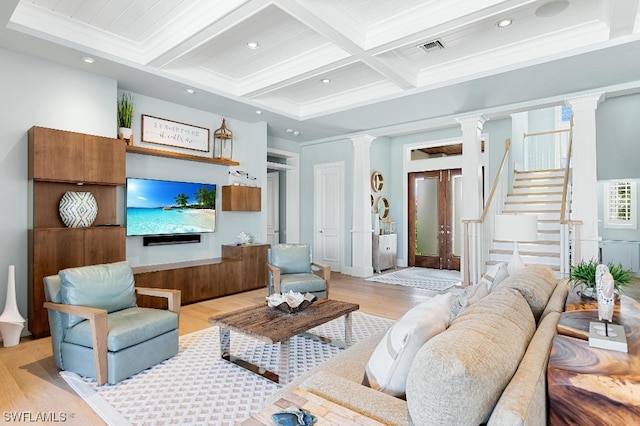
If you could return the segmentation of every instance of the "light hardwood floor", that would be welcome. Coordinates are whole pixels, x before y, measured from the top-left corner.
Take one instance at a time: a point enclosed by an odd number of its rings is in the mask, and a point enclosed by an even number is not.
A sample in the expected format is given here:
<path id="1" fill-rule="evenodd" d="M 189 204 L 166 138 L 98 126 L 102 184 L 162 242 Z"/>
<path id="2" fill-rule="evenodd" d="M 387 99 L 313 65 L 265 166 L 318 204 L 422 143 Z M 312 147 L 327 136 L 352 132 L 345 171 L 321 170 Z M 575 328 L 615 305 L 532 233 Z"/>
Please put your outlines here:
<path id="1" fill-rule="evenodd" d="M 65 425 L 99 425 L 104 423 L 60 377 L 53 362 L 50 338 L 37 339 L 23 338 L 20 344 L 11 348 L 0 347 L 0 417 L 0 424 L 7 422 L 10 415 L 23 415 L 30 416 L 22 423 L 43 424 L 29 419 L 35 419 L 38 414 L 52 415 L 62 413 L 66 418 Z M 408 310 L 428 297 L 426 291 L 406 287 L 380 284 L 332 272 L 331 298 L 360 304 L 360 311 L 392 319 L 398 319 Z M 180 335 L 187 334 L 210 326 L 207 319 L 213 315 L 230 311 L 252 304 L 264 303 L 264 299 L 267 294 L 266 289 L 252 291 L 189 305 L 182 307 L 180 317 Z M 624 293 L 640 301 L 640 279 L 634 279 Z"/>
<path id="2" fill-rule="evenodd" d="M 0 417 L 0 424 L 8 422 L 11 416 L 24 415 L 23 423 L 42 424 L 45 422 L 33 422 L 38 415 L 57 415 L 66 417 L 65 425 L 98 425 L 104 423 L 60 377 L 53 361 L 50 338 L 35 339 L 23 338 L 20 344 L 11 348 L 0 348 Z M 427 292 L 418 289 L 375 283 L 337 273 L 332 273 L 330 298 L 360 304 L 360 311 L 392 319 L 397 319 L 413 306 L 427 298 Z M 207 319 L 213 315 L 231 311 L 248 305 L 265 303 L 266 288 L 189 305 L 182 307 L 180 315 L 180 335 L 187 334 L 210 326 Z"/>

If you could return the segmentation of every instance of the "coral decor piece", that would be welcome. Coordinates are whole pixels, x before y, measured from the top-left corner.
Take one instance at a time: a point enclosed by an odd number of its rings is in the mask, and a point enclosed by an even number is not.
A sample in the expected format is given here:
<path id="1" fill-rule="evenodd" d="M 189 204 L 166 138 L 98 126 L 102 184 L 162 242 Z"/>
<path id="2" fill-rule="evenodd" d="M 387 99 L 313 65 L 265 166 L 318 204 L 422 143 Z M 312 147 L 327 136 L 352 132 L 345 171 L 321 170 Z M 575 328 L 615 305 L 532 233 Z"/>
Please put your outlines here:
<path id="1" fill-rule="evenodd" d="M 275 308 L 288 313 L 294 313 L 305 309 L 309 306 L 316 300 L 316 296 L 309 293 L 302 294 L 298 292 L 289 291 L 288 293 L 276 293 L 272 294 L 266 298 L 269 307 Z"/>
<path id="2" fill-rule="evenodd" d="M 248 234 L 244 232 L 242 232 L 237 235 L 238 241 L 239 239 L 239 244 L 248 244 L 251 240 L 251 236 Z"/>

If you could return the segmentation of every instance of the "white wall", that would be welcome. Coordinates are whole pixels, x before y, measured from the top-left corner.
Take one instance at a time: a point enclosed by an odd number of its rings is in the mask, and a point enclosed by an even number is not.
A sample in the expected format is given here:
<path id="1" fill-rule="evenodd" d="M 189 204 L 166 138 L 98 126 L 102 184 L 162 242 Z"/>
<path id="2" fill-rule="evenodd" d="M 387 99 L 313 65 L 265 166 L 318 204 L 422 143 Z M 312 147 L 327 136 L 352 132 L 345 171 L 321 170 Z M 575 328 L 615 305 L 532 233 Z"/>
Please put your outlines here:
<path id="1" fill-rule="evenodd" d="M 62 66 L 4 49 L 0 49 L 0 63 L 2 67 L 0 91 L 4 105 L 0 117 L 0 196 L 3 201 L 0 217 L 0 310 L 4 306 L 7 286 L 6 276 L 9 264 L 16 264 L 16 281 L 18 305 L 22 316 L 27 317 L 27 231 L 31 225 L 28 218 L 27 130 L 34 125 L 116 138 L 116 111 L 117 81 Z M 239 232 L 243 231 L 256 236 L 259 241 L 266 241 L 266 213 L 219 212 L 216 233 L 204 237 L 203 243 L 148 248 L 142 246 L 140 237 L 129 238 L 127 242 L 127 257 L 135 264 L 151 264 L 219 256 L 221 244 L 234 243 Z M 216 183 L 221 187 L 229 182 L 229 167 L 127 153 L 127 174 L 132 176 L 201 181 Z M 239 168 L 257 176 L 256 184 L 262 186 L 266 180 L 266 162 L 267 128 L 265 123 L 249 124 L 227 119 L 229 128 L 234 132 L 234 159 L 240 162 Z M 147 114 L 209 128 L 212 132 L 220 126 L 220 116 L 180 106 L 135 94 L 140 107 L 135 113 L 134 134 L 138 142 L 140 114 Z M 124 210 L 124 188 L 119 194 L 119 219 L 123 224 Z M 263 190 L 263 205 L 267 197 Z M 218 197 L 217 206 L 222 206 Z"/>
<path id="2" fill-rule="evenodd" d="M 116 82 L 111 80 L 56 65 L 0 48 L 0 63 L 2 67 L 2 78 L 0 84 L 3 105 L 0 121 L 0 197 L 3 201 L 0 219 L 0 310 L 4 307 L 7 284 L 7 271 L 10 264 L 16 264 L 16 291 L 19 310 L 27 318 L 27 231 L 30 225 L 28 221 L 27 130 L 33 126 L 48 127 L 112 137 L 116 137 Z"/>
<path id="3" fill-rule="evenodd" d="M 154 246 L 143 246 L 142 237 L 127 237 L 127 258 L 134 266 L 178 262 L 182 261 L 220 257 L 222 244 L 232 244 L 237 242 L 237 234 L 243 231 L 253 236 L 260 242 L 266 241 L 266 214 L 250 212 L 222 212 L 221 187 L 230 183 L 229 170 L 243 170 L 258 179 L 246 182 L 262 187 L 266 181 L 266 123 L 260 123 L 253 125 L 226 118 L 226 125 L 234 134 L 233 157 L 241 165 L 231 167 L 194 161 L 179 160 L 131 153 L 127 153 L 127 177 L 132 177 L 195 182 L 216 184 L 216 232 L 201 234 L 201 243 L 180 245 Z M 207 156 L 205 153 L 150 144 L 140 142 L 142 114 L 168 119 L 210 129 L 210 151 L 212 150 L 214 130 L 220 127 L 222 116 L 178 105 L 134 93 L 135 118 L 132 124 L 135 144 L 151 148 L 184 152 L 189 154 Z M 124 190 L 123 188 L 119 211 L 119 223 L 124 223 Z M 266 205 L 266 191 L 263 191 L 263 205 Z"/>

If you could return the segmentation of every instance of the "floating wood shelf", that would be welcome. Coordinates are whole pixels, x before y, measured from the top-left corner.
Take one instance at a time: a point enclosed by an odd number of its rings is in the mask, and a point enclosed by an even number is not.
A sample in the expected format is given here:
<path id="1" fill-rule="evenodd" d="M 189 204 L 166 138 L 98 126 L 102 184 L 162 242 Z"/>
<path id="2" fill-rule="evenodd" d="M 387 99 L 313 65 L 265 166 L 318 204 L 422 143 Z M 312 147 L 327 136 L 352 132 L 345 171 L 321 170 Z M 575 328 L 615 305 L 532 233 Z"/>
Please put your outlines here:
<path id="1" fill-rule="evenodd" d="M 212 158 L 180 153 L 160 150 L 136 146 L 126 146 L 126 152 L 164 157 L 180 159 L 191 161 L 195 161 L 230 166 L 237 166 L 241 163 L 232 160 Z"/>

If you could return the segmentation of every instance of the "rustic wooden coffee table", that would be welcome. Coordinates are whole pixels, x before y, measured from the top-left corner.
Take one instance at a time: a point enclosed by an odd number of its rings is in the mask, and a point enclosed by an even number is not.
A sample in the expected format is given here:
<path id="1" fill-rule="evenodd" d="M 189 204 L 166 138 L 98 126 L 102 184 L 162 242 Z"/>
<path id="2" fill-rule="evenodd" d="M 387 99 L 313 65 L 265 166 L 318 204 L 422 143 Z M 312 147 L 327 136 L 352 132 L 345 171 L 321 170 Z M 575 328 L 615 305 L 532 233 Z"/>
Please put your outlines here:
<path id="1" fill-rule="evenodd" d="M 352 345 L 352 325 L 351 312 L 358 310 L 360 305 L 335 300 L 319 299 L 314 303 L 299 313 L 286 313 L 274 308 L 270 308 L 266 304 L 253 306 L 208 318 L 210 323 L 220 327 L 220 335 L 221 357 L 226 360 L 277 383 L 285 383 L 289 381 L 288 377 L 290 353 L 290 338 L 299 335 L 343 347 Z M 238 332 L 263 341 L 270 344 L 280 343 L 280 352 L 278 374 L 269 371 L 230 354 L 230 331 Z M 306 331 L 342 316 L 344 316 L 345 336 L 344 342 L 313 335 Z"/>

